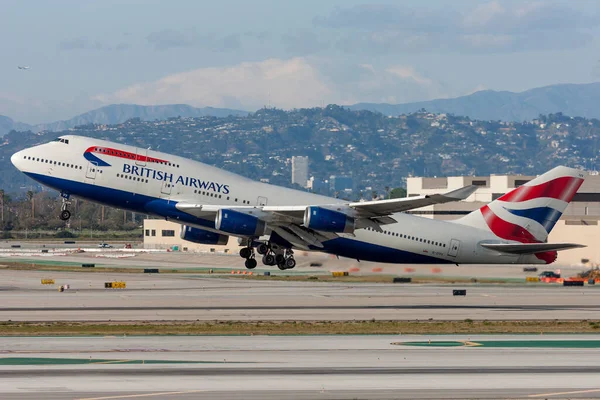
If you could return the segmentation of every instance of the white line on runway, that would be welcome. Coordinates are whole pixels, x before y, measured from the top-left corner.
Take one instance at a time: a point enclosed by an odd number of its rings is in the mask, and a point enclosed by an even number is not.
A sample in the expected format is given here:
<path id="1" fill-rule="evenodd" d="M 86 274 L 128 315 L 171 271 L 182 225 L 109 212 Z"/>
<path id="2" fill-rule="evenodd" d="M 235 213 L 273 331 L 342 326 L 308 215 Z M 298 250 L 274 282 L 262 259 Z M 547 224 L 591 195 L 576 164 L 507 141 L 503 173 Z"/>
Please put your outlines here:
<path id="1" fill-rule="evenodd" d="M 550 393 L 536 394 L 528 395 L 529 398 L 533 398 L 551 396 L 571 395 L 572 394 L 582 394 L 600 392 L 600 389 L 591 389 L 589 390 L 572 391 L 566 392 L 560 392 Z"/>
<path id="2" fill-rule="evenodd" d="M 188 391 L 184 391 L 162 392 L 149 393 L 143 394 L 123 395 L 109 396 L 105 397 L 83 398 L 77 400 L 100 400 L 121 399 L 134 398 L 151 397 L 169 395 L 173 395 L 188 394 L 195 393 L 206 392 L 206 390 L 190 390 Z"/>

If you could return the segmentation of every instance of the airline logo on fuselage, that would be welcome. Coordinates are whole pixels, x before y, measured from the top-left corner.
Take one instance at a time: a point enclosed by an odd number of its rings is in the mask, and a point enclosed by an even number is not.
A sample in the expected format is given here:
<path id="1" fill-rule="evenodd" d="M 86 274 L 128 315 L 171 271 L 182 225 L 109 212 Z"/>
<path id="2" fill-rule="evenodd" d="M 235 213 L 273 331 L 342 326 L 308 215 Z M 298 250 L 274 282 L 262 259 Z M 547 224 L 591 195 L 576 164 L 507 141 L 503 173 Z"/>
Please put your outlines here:
<path id="1" fill-rule="evenodd" d="M 170 163 L 165 160 L 147 156 L 125 151 L 114 148 L 99 146 L 91 146 L 84 153 L 84 158 L 99 167 L 109 167 L 111 165 L 97 156 L 97 154 L 131 160 L 139 162 L 162 164 L 166 165 Z"/>
<path id="2" fill-rule="evenodd" d="M 177 176 L 167 172 L 145 167 L 127 164 L 123 164 L 123 173 L 145 178 L 168 182 L 175 185 L 179 184 L 184 186 L 193 187 L 198 189 L 212 191 L 217 193 L 226 194 L 230 194 L 229 185 L 219 183 L 212 181 L 207 181 L 192 177 L 181 175 Z"/>

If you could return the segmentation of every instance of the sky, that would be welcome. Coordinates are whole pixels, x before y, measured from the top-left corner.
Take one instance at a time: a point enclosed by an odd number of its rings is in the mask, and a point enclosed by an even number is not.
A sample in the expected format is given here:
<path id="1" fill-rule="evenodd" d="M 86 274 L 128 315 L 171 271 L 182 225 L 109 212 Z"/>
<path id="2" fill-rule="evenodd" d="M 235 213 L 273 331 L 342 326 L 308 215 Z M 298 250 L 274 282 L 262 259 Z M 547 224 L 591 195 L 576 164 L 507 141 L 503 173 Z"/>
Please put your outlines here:
<path id="1" fill-rule="evenodd" d="M 284 109 L 364 102 L 400 103 L 461 96 L 485 89 L 517 91 L 559 83 L 583 83 L 600 81 L 600 7 L 596 1 L 528 1 L 416 1 L 412 0 L 381 2 L 346 0 L 164 0 L 0 0 L 0 114 L 30 124 L 66 119 L 106 104 L 127 103 L 148 105 L 184 103 L 199 107 L 210 106 L 253 111 L 265 105 Z M 19 65 L 30 66 L 29 70 L 18 70 Z"/>

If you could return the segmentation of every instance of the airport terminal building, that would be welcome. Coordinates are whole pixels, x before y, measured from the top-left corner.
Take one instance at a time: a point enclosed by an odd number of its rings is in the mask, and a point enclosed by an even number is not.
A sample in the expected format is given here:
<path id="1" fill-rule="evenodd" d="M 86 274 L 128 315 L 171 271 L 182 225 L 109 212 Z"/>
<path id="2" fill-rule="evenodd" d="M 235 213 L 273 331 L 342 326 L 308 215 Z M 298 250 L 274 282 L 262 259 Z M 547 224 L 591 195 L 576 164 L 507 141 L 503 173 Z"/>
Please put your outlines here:
<path id="1" fill-rule="evenodd" d="M 580 188 L 549 236 L 548 242 L 563 242 L 584 244 L 586 248 L 574 249 L 560 252 L 556 264 L 571 265 L 585 263 L 600 264 L 600 227 L 598 223 L 600 216 L 600 175 L 593 173 L 588 176 Z M 467 176 L 440 178 L 407 177 L 407 196 L 415 196 L 446 192 L 470 185 L 479 187 L 466 201 L 434 205 L 411 211 L 409 213 L 431 218 L 450 220 L 459 218 L 475 210 L 533 179 L 535 176 L 507 175 L 493 175 L 481 177 Z"/>
<path id="2" fill-rule="evenodd" d="M 593 174 L 588 176 L 569 206 L 550 234 L 548 242 L 564 242 L 584 244 L 585 248 L 561 251 L 556 265 L 572 265 L 584 263 L 600 264 L 600 227 L 598 222 L 600 218 L 600 175 Z M 466 176 L 439 178 L 423 177 L 407 177 L 407 195 L 413 196 L 442 193 L 470 185 L 475 185 L 479 188 L 465 201 L 435 205 L 409 211 L 409 213 L 430 218 L 450 220 L 460 218 L 534 178 L 533 176 L 508 175 L 493 175 L 480 177 Z M 197 244 L 185 241 L 180 238 L 181 225 L 160 219 L 146 219 L 144 223 L 144 248 L 172 249 L 183 251 L 222 253 L 235 253 L 239 250 L 238 239 L 230 236 L 228 243 L 222 246 Z"/>

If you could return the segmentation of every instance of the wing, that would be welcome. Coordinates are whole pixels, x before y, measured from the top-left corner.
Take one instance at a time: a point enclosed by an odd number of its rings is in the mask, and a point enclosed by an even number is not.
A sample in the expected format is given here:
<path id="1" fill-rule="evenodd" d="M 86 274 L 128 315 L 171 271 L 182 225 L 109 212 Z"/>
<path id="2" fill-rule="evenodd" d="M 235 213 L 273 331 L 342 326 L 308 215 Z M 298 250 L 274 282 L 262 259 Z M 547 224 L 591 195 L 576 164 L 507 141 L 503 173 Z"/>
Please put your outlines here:
<path id="1" fill-rule="evenodd" d="M 226 209 L 251 215 L 265 222 L 271 231 L 276 233 L 284 239 L 300 248 L 323 247 L 322 242 L 337 237 L 343 233 L 352 234 L 353 230 L 368 227 L 374 230 L 381 231 L 381 225 L 390 224 L 396 222 L 392 214 L 430 205 L 464 200 L 476 190 L 477 186 L 468 186 L 443 194 L 427 195 L 396 199 L 314 205 L 272 206 L 244 206 L 204 205 L 181 201 L 174 206 L 180 211 L 201 219 L 214 220 L 219 210 Z M 314 207 L 331 212 L 345 221 L 347 217 L 352 223 L 351 229 L 336 231 L 313 228 L 305 225 L 305 214 L 308 208 Z"/>
<path id="2" fill-rule="evenodd" d="M 366 202 L 360 202 L 350 203 L 349 206 L 357 211 L 361 217 L 373 217 L 386 215 L 431 205 L 464 200 L 477 190 L 477 186 L 471 185 L 443 194 L 439 194 L 419 196 L 410 197 L 397 199 L 381 200 Z"/>
<path id="3" fill-rule="evenodd" d="M 430 205 L 464 200 L 474 192 L 478 186 L 471 185 L 443 194 L 426 195 L 395 199 L 319 205 L 318 206 L 345 213 L 356 219 L 370 219 L 381 224 L 387 224 L 397 222 L 389 215 Z M 200 218 L 210 219 L 214 217 L 219 210 L 224 208 L 247 212 L 255 211 L 256 215 L 268 222 L 274 222 L 279 221 L 297 223 L 302 221 L 306 210 L 310 205 L 278 206 L 246 206 L 242 207 L 238 206 L 231 207 L 218 205 L 206 205 L 184 202 L 180 202 L 175 206 L 179 210 Z"/>
<path id="4" fill-rule="evenodd" d="M 506 253 L 523 255 L 532 254 L 550 251 L 555 251 L 566 250 L 576 248 L 581 248 L 586 247 L 585 245 L 566 243 L 528 243 L 514 244 L 510 243 L 506 244 L 494 244 L 482 243 L 480 246 L 493 250 Z"/>

